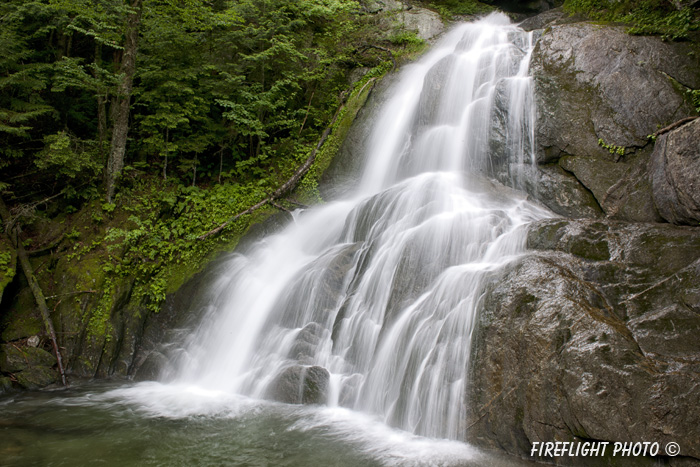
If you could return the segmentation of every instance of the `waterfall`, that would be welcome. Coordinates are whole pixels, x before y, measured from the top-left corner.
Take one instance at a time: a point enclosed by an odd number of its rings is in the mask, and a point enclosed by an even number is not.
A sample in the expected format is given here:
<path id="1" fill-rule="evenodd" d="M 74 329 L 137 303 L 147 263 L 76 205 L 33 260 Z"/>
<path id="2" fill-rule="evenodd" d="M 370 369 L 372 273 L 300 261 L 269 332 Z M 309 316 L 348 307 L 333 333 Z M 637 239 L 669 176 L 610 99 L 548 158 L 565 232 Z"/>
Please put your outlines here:
<path id="1" fill-rule="evenodd" d="M 388 424 L 419 435 L 439 438 L 464 439 L 467 381 L 472 334 L 484 287 L 493 281 L 497 270 L 524 252 L 525 225 L 548 214 L 517 191 L 490 179 L 505 170 L 510 185 L 517 188 L 522 182 L 522 166 L 532 161 L 534 150 L 532 89 L 526 70 L 533 45 L 532 35 L 517 28 L 501 13 L 452 29 L 422 60 L 403 69 L 367 140 L 366 159 L 359 186 L 349 197 L 295 214 L 295 221 L 278 234 L 265 238 L 244 254 L 234 255 L 210 292 L 210 311 L 179 356 L 177 369 L 168 380 L 226 393 L 236 393 L 263 399 L 279 392 L 286 374 L 293 382 L 312 370 L 323 377 L 317 383 L 325 403 L 375 415 Z"/>

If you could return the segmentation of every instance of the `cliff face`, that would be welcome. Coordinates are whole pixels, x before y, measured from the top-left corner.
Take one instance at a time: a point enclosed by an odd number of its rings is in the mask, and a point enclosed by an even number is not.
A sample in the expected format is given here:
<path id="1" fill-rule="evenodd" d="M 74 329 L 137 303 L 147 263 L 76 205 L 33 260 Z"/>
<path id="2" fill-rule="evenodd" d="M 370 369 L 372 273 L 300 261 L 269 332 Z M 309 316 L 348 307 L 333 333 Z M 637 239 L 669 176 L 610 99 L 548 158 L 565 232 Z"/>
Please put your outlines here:
<path id="1" fill-rule="evenodd" d="M 678 442 L 683 456 L 700 460 L 700 414 L 694 409 L 700 402 L 700 234 L 698 213 L 700 144 L 700 121 L 688 118 L 697 115 L 686 90 L 700 88 L 700 58 L 697 43 L 668 43 L 652 37 L 631 37 L 618 27 L 574 22 L 550 11 L 542 21 L 528 21 L 543 29 L 531 63 L 537 106 L 537 160 L 528 191 L 564 219 L 541 222 L 530 227 L 528 245 L 533 254 L 514 263 L 495 280 L 483 299 L 471 370 L 469 440 L 528 457 L 532 442 L 581 440 Z M 580 458 L 554 459 L 560 463 L 585 462 Z"/>

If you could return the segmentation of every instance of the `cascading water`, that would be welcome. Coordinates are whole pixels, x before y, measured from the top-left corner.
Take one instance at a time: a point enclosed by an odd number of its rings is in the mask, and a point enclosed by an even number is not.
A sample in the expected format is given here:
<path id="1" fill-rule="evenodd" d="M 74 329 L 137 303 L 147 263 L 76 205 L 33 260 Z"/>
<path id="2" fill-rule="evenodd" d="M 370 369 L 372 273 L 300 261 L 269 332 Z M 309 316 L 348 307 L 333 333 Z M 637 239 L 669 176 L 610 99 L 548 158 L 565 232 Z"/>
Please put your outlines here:
<path id="1" fill-rule="evenodd" d="M 277 391 L 281 377 L 316 366 L 330 373 L 326 402 L 379 416 L 390 425 L 424 436 L 454 439 L 464 438 L 466 379 L 475 317 L 484 286 L 498 269 L 524 251 L 524 225 L 548 214 L 514 191 L 485 178 L 497 163 L 506 168 L 513 185 L 520 184 L 520 167 L 533 157 L 533 106 L 527 69 L 533 37 L 509 23 L 505 15 L 492 15 L 478 22 L 462 25 L 450 32 L 427 56 L 404 71 L 378 118 L 369 139 L 366 163 L 359 187 L 351 197 L 301 213 L 285 231 L 262 241 L 246 255 L 236 255 L 211 291 L 211 311 L 180 356 L 178 369 L 168 379 L 212 390 L 264 398 Z"/>
<path id="2" fill-rule="evenodd" d="M 525 225 L 550 213 L 527 201 L 524 195 L 493 180 L 518 188 L 525 183 L 526 164 L 533 161 L 533 112 L 531 84 L 526 72 L 533 38 L 509 23 L 504 15 L 492 15 L 480 21 L 455 28 L 419 62 L 404 69 L 367 138 L 365 169 L 355 191 L 341 200 L 299 213 L 286 229 L 231 257 L 206 295 L 207 311 L 201 324 L 175 353 L 170 369 L 160 382 L 90 384 L 59 393 L 47 391 L 0 398 L 0 455 L 4 465 L 282 465 L 291 467 L 324 466 L 523 466 L 519 460 L 480 451 L 464 442 L 471 338 L 483 293 L 502 267 L 524 253 Z M 282 404 L 269 399 L 286 402 L 322 402 L 317 405 Z"/>

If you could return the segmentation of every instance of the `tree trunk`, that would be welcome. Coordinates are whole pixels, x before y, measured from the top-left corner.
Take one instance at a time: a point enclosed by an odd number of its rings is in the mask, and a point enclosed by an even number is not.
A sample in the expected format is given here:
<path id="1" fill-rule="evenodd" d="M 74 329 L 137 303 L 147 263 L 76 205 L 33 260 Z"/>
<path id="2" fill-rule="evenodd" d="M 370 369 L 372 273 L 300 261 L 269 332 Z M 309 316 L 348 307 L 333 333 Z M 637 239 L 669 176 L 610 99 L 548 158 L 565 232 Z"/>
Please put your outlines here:
<path id="1" fill-rule="evenodd" d="M 107 202 L 111 203 L 115 192 L 116 184 L 124 165 L 124 159 L 128 134 L 128 129 L 130 109 L 130 100 L 132 92 L 133 80 L 136 68 L 136 57 L 138 42 L 139 27 L 142 11 L 142 0 L 132 0 L 131 5 L 132 10 L 127 16 L 125 44 L 120 69 L 122 76 L 118 88 L 118 93 L 115 104 L 112 140 L 107 166 L 105 185 Z"/>
<path id="2" fill-rule="evenodd" d="M 55 331 L 45 299 L 43 292 L 37 281 L 26 251 L 23 246 L 18 234 L 18 230 L 16 226 L 10 228 L 11 220 L 11 216 L 1 197 L 0 198 L 0 216 L 5 226 L 5 233 L 9 241 L 15 246 L 20 264 L 31 290 L 41 314 L 44 325 L 47 333 L 50 337 L 57 361 L 59 371 L 63 385 L 67 387 L 67 383 L 64 369 Z"/>
<path id="3" fill-rule="evenodd" d="M 98 147 L 100 162 L 105 163 L 104 145 L 107 128 L 107 118 L 106 107 L 107 97 L 101 93 L 96 94 L 98 125 Z M 102 52 L 101 44 L 96 41 L 95 46 L 94 59 L 93 63 L 97 66 L 93 70 L 93 76 L 96 80 L 100 78 L 97 69 L 100 65 Z"/>
<path id="4" fill-rule="evenodd" d="M 167 177 L 168 155 L 168 144 L 169 134 L 169 130 L 166 126 L 165 133 L 165 155 L 163 169 L 163 179 L 167 181 Z"/>

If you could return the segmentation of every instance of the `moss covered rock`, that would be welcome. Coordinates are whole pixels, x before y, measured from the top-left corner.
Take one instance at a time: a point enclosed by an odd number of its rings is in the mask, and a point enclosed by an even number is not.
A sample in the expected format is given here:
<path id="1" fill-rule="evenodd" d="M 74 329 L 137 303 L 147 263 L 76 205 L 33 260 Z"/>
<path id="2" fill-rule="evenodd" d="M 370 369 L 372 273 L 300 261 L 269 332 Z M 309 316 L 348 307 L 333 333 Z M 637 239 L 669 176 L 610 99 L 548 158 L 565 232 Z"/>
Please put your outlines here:
<path id="1" fill-rule="evenodd" d="M 5 288 L 7 287 L 14 277 L 16 273 L 17 258 L 16 253 L 14 248 L 5 237 L 4 235 L 0 235 L 0 302 L 2 302 L 3 293 Z"/>
<path id="2" fill-rule="evenodd" d="M 31 368 L 40 367 L 53 367 L 56 363 L 56 358 L 50 353 L 42 349 L 33 347 L 24 347 L 9 343 L 11 344 L 4 344 L 0 346 L 0 371 L 8 373 L 13 373 Z"/>
<path id="3" fill-rule="evenodd" d="M 28 347 L 13 343 L 0 345 L 0 371 L 6 374 L 10 374 L 14 376 L 19 386 L 28 389 L 36 389 L 45 387 L 57 381 L 58 377 L 58 372 L 53 368 L 56 364 L 56 359 L 54 355 L 40 348 Z"/>
<path id="4" fill-rule="evenodd" d="M 2 376 L 0 376 L 0 395 L 10 392 L 11 392 L 13 387 L 11 378 Z"/>

